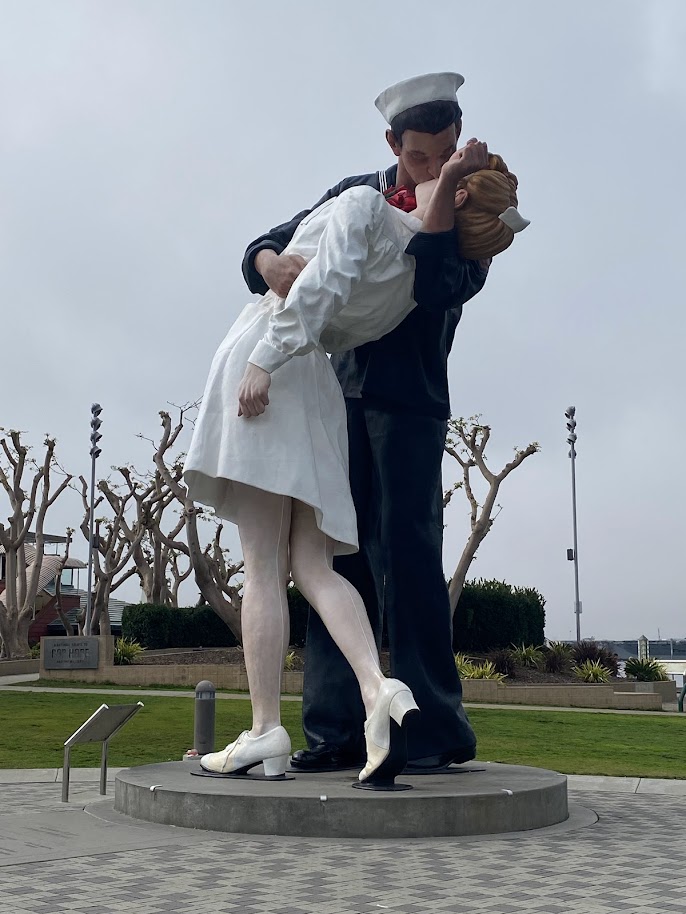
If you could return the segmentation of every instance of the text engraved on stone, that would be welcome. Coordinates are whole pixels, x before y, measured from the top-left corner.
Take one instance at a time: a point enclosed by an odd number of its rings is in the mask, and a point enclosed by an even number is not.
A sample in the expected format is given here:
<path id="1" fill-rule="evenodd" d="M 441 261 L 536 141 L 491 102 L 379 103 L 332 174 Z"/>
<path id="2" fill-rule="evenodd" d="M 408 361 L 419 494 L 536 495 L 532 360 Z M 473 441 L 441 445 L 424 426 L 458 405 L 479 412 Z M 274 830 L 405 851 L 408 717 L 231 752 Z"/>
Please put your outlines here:
<path id="1" fill-rule="evenodd" d="M 59 637 L 43 639 L 44 669 L 98 669 L 99 643 L 98 638 L 74 638 Z"/>

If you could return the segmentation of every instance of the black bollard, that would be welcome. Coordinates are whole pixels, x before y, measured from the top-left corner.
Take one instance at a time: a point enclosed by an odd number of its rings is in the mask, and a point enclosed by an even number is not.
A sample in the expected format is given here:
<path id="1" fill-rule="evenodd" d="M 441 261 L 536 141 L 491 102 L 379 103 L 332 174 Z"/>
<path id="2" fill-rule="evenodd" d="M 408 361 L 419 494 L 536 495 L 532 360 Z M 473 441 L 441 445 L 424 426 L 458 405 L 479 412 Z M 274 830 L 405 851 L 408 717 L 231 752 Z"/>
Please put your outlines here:
<path id="1" fill-rule="evenodd" d="M 204 680 L 197 684 L 195 691 L 194 747 L 201 756 L 215 751 L 215 699 L 216 693 L 214 683 Z"/>

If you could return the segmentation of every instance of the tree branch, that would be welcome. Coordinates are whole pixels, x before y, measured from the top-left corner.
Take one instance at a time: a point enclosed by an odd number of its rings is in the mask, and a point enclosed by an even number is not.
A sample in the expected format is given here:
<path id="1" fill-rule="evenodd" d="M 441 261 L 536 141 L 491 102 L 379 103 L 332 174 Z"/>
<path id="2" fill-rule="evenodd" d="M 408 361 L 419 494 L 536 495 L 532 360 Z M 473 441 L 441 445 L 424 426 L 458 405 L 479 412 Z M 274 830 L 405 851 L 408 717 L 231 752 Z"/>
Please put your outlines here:
<path id="1" fill-rule="evenodd" d="M 468 456 L 460 454 L 452 438 L 447 437 L 445 451 L 459 463 L 463 471 L 463 487 L 470 505 L 470 534 L 449 585 L 450 603 L 454 612 L 462 592 L 468 571 L 479 547 L 492 527 L 494 520 L 492 514 L 500 486 L 504 479 L 529 456 L 539 450 L 538 443 L 533 443 L 523 450 L 517 451 L 514 459 L 497 474 L 488 469 L 485 459 L 485 451 L 491 435 L 490 427 L 482 424 L 477 416 L 470 419 L 450 419 L 448 425 L 449 433 L 457 436 Z M 488 484 L 488 490 L 482 506 L 479 506 L 472 484 L 471 467 L 476 467 Z M 450 490 L 444 496 L 444 506 L 450 501 L 452 494 Z"/>

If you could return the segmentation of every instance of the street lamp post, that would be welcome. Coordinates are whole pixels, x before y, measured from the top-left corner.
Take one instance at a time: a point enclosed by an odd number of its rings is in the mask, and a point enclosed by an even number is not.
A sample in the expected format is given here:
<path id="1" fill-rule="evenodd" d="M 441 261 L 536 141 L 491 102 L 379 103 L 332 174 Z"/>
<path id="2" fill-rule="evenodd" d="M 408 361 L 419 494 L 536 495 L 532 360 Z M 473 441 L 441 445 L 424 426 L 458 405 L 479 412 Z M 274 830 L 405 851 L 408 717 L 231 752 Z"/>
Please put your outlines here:
<path id="1" fill-rule="evenodd" d="M 576 486 L 575 466 L 576 456 L 576 443 L 577 437 L 576 433 L 575 406 L 570 406 L 565 411 L 568 434 L 567 441 L 570 446 L 569 455 L 571 462 L 573 532 L 573 549 L 567 552 L 568 558 L 574 562 L 575 597 L 574 610 L 576 618 L 576 640 L 581 641 L 580 617 L 582 610 L 582 606 L 579 596 L 578 544 L 577 521 Z"/>
<path id="2" fill-rule="evenodd" d="M 99 430 L 102 422 L 99 416 L 103 409 L 97 402 L 91 405 L 91 433 L 90 437 L 91 447 L 90 452 L 91 462 L 90 511 L 90 522 L 88 564 L 87 601 L 84 631 L 85 636 L 91 635 L 92 607 L 93 550 L 94 546 L 94 513 L 95 491 L 96 459 L 101 453 L 98 443 L 102 436 Z"/>

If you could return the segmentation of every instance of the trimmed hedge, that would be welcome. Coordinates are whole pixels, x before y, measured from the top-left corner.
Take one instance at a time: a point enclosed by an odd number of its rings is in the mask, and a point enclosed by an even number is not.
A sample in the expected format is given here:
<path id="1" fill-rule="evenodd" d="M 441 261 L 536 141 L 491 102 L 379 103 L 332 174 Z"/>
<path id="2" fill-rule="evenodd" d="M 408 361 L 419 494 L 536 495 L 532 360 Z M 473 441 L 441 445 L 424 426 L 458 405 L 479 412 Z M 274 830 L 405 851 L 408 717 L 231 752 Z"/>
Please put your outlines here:
<path id="1" fill-rule="evenodd" d="M 513 644 L 539 645 L 544 642 L 545 600 L 534 588 L 515 588 L 503 582 L 482 580 L 465 584 L 453 621 L 453 650 L 458 651 L 486 651 L 509 647 Z M 232 647 L 239 644 L 226 624 L 207 605 L 183 608 L 140 604 L 125 607 L 122 618 L 122 637 L 139 642 L 146 649 L 213 647 Z M 305 645 L 309 604 L 292 584 L 288 589 L 288 601 L 290 620 L 290 647 L 301 647 Z"/>
<path id="2" fill-rule="evenodd" d="M 148 604 L 138 604 L 125 607 L 122 616 L 122 638 L 136 641 L 146 649 L 233 647 L 239 643 L 228 627 L 208 605 L 178 608 Z M 305 643 L 309 605 L 296 588 L 292 585 L 288 590 L 288 601 L 291 627 L 290 646 L 302 647 Z"/>
<path id="3" fill-rule="evenodd" d="M 513 587 L 504 582 L 479 580 L 475 582 L 466 583 L 458 604 L 453 621 L 453 647 L 454 651 L 486 651 L 507 648 L 514 644 L 539 645 L 544 642 L 545 600 L 534 588 Z"/>
<path id="4" fill-rule="evenodd" d="M 122 637 L 137 641 L 147 649 L 210 647 L 232 647 L 239 644 L 228 627 L 208 605 L 178 608 L 148 604 L 126 606 L 122 615 Z"/>

